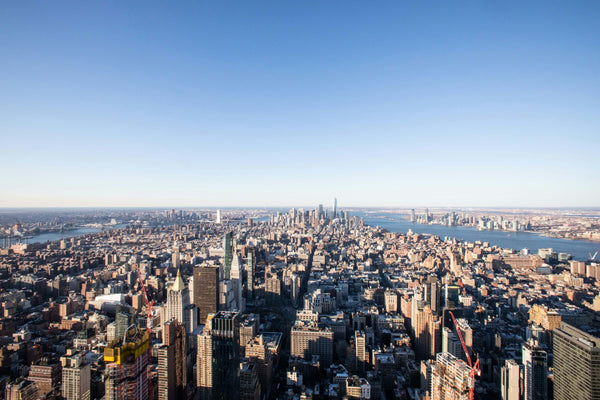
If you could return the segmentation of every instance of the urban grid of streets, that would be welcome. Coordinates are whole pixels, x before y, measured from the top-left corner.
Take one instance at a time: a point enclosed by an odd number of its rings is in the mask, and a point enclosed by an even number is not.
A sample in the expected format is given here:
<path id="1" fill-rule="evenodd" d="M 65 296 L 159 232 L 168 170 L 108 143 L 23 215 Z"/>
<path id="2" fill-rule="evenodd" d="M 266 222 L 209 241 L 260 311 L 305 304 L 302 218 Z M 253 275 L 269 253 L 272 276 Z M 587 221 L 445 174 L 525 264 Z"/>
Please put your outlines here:
<path id="1" fill-rule="evenodd" d="M 0 381 L 7 395 L 14 392 L 49 398 L 73 398 L 75 392 L 93 399 L 114 398 L 119 388 L 130 391 L 146 378 L 147 397 L 172 399 L 173 393 L 189 398 L 221 398 L 233 388 L 240 398 L 294 399 L 299 398 L 426 398 L 443 389 L 440 378 L 449 364 L 465 374 L 464 385 L 451 388 L 465 399 L 473 385 L 478 399 L 498 398 L 510 389 L 508 375 L 514 363 L 524 376 L 523 390 L 535 390 L 548 398 L 555 389 L 552 332 L 568 324 L 598 337 L 600 264 L 570 260 L 548 251 L 525 255 L 479 242 L 471 243 L 419 234 L 399 234 L 368 226 L 356 215 L 319 208 L 312 210 L 292 210 L 262 218 L 254 211 L 202 211 L 108 211 L 103 217 L 128 220 L 124 227 L 43 244 L 12 243 L 0 251 L 1 320 L 0 325 Z M 134 359 L 118 361 L 111 351 L 143 343 L 143 330 L 150 331 L 150 354 L 138 374 L 117 380 L 112 374 Z M 194 281 L 202 269 L 214 268 L 218 275 L 216 307 L 207 319 L 196 318 L 206 310 L 204 287 Z M 215 377 L 223 363 L 234 378 L 229 389 L 223 388 Z M 524 359 L 533 353 L 543 380 L 528 381 L 532 372 Z M 219 337 L 218 321 L 231 321 L 235 326 L 227 335 Z M 169 337 L 175 332 L 185 332 L 180 343 Z M 146 353 L 137 350 L 129 356 L 142 360 Z M 219 352 L 224 343 L 229 345 L 226 360 Z M 475 383 L 467 375 L 476 368 Z M 469 366 L 463 341 L 473 364 Z M 208 363 L 201 355 L 210 350 Z"/>

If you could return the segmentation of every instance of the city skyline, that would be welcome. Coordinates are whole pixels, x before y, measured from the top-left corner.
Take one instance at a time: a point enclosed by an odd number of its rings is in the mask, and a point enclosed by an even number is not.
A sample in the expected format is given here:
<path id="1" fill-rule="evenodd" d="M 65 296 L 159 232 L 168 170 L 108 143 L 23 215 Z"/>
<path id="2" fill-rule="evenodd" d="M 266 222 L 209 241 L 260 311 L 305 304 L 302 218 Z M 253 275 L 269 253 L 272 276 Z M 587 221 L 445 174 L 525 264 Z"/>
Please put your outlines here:
<path id="1" fill-rule="evenodd" d="M 398 221 L 398 213 L 331 213 L 321 205 L 313 209 L 280 211 L 248 210 L 221 212 L 210 210 L 97 210 L 90 212 L 32 212 L 21 222 L 0 221 L 0 289 L 2 333 L 0 369 L 6 400 L 45 398 L 122 400 L 223 399 L 257 400 L 325 397 L 333 400 L 407 398 L 439 400 L 595 398 L 598 393 L 600 281 L 599 244 L 600 220 L 577 214 L 502 214 L 491 216 L 456 213 L 411 215 L 412 223 Z M 437 226 L 479 226 L 472 237 L 458 238 L 440 234 Z M 503 244 L 499 238 L 513 236 L 518 246 Z M 566 239 L 530 235 L 531 231 L 559 236 Z M 58 235 L 37 241 L 32 239 L 53 232 Z M 582 245 L 596 253 L 581 254 Z"/>
<path id="2" fill-rule="evenodd" d="M 401 2 L 361 3 L 286 2 L 149 4 L 141 3 L 5 3 L 0 6 L 0 42 L 5 51 L 0 69 L 0 136 L 6 173 L 0 175 L 0 207 L 214 207 L 314 205 L 337 196 L 341 207 L 598 207 L 600 171 L 595 161 L 600 142 L 600 26 L 600 3 L 537 2 L 483 4 L 464 2 L 426 6 Z"/>

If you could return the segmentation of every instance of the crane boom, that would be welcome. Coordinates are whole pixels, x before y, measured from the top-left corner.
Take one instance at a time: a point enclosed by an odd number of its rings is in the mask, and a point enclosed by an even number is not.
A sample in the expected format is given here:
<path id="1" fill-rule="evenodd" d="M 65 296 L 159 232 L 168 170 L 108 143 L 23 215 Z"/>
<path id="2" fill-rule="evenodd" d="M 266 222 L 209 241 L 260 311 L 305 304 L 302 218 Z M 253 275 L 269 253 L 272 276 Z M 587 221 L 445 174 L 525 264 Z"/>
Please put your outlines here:
<path id="1" fill-rule="evenodd" d="M 456 329 L 458 335 L 460 340 L 468 362 L 468 364 L 471 369 L 471 371 L 469 375 L 470 379 L 469 396 L 469 400 L 474 400 L 475 375 L 479 373 L 479 360 L 476 361 L 475 365 L 472 364 L 472 361 L 461 331 L 454 315 L 451 311 L 449 311 Z"/>
<path id="2" fill-rule="evenodd" d="M 147 309 L 147 330 L 151 337 L 152 319 L 152 309 L 154 302 L 155 301 L 149 301 L 146 288 L 145 285 L 144 279 L 142 277 L 139 267 L 136 262 L 136 269 L 138 274 L 138 278 L 140 283 L 144 298 Z"/>
<path id="3" fill-rule="evenodd" d="M 468 361 L 469 366 L 472 368 L 473 366 L 468 349 L 465 342 L 461 331 L 455 318 L 455 317 L 451 311 L 449 311 L 456 329 L 458 335 L 464 351 Z"/>

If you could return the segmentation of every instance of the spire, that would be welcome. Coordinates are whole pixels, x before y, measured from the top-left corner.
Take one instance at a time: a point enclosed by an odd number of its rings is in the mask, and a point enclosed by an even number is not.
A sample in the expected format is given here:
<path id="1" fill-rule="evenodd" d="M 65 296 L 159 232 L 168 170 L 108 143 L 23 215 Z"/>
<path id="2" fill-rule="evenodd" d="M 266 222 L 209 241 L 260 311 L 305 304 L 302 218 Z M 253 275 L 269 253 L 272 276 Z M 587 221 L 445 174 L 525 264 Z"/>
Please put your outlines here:
<path id="1" fill-rule="evenodd" d="M 185 289 L 185 284 L 181 276 L 180 269 L 178 269 L 177 276 L 174 283 L 171 287 L 171 290 L 176 291 L 181 291 Z"/>

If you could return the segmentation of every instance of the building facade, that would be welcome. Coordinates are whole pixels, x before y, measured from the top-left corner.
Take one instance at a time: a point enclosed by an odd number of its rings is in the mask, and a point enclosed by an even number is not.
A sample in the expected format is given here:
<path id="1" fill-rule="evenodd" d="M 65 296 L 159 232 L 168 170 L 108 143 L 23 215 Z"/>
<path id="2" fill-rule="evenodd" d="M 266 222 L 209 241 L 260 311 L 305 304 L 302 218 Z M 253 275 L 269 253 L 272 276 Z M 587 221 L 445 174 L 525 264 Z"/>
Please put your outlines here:
<path id="1" fill-rule="evenodd" d="M 554 400 L 581 400 L 585 399 L 596 400 L 600 399 L 600 339 L 584 332 L 562 321 L 559 328 L 553 330 L 554 370 Z"/>
<path id="2" fill-rule="evenodd" d="M 547 352 L 534 340 L 530 340 L 523 344 L 522 355 L 524 370 L 523 386 L 524 400 L 543 400 L 548 398 L 548 390 L 547 379 L 548 375 Z"/>
<path id="3" fill-rule="evenodd" d="M 149 387 L 150 383 L 148 371 L 149 359 L 149 336 L 148 332 L 137 328 L 132 328 L 126 333 L 125 340 L 118 337 L 114 339 L 104 351 L 104 358 L 106 365 L 105 398 L 108 400 L 144 400 L 149 398 Z"/>
<path id="4" fill-rule="evenodd" d="M 62 367 L 62 395 L 65 400 L 90 400 L 91 396 L 91 369 L 90 364 L 86 361 L 84 353 L 68 351 L 67 354 L 60 359 Z"/>
<path id="5" fill-rule="evenodd" d="M 206 265 L 194 266 L 194 303 L 198 310 L 198 324 L 204 324 L 209 314 L 218 312 L 219 302 L 219 268 L 215 266 Z"/>

